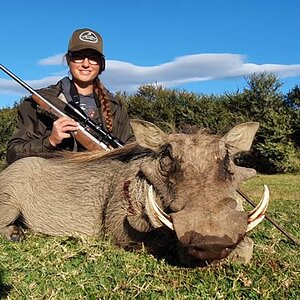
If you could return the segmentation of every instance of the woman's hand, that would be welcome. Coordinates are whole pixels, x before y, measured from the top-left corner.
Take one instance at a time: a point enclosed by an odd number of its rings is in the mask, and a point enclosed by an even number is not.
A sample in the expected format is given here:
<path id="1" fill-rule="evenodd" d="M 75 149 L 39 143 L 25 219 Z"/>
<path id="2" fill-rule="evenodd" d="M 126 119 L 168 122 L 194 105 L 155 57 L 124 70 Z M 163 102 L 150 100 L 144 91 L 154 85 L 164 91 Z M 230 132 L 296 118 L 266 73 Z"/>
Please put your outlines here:
<path id="1" fill-rule="evenodd" d="M 71 136 L 70 132 L 74 132 L 78 130 L 78 123 L 74 120 L 68 117 L 61 117 L 54 122 L 53 125 L 52 131 L 49 137 L 50 144 L 55 147 L 60 144 L 62 143 L 63 139 L 68 138 Z"/>

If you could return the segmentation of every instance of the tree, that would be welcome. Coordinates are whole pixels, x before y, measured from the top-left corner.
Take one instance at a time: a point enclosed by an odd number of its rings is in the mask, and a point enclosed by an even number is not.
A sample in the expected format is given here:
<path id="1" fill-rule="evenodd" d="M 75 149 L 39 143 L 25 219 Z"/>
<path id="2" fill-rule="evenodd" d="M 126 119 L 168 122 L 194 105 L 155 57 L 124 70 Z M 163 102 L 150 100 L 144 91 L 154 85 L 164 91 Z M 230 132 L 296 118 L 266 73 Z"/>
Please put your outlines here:
<path id="1" fill-rule="evenodd" d="M 296 85 L 293 89 L 288 92 L 285 98 L 285 102 L 292 116 L 292 123 L 293 131 L 292 138 L 299 151 L 300 149 L 300 89 L 299 85 Z"/>
<path id="2" fill-rule="evenodd" d="M 252 152 L 248 159 L 243 160 L 249 164 L 251 164 L 259 171 L 265 173 L 290 172 L 295 171 L 300 169 L 299 154 L 292 139 L 293 129 L 293 117 L 284 100 L 284 97 L 280 90 L 282 84 L 275 75 L 264 73 L 250 75 L 247 79 L 248 88 L 245 88 L 243 93 L 240 97 L 243 103 L 230 108 L 237 110 L 239 114 L 244 114 L 245 120 L 260 122 L 260 128 L 254 143 Z"/>

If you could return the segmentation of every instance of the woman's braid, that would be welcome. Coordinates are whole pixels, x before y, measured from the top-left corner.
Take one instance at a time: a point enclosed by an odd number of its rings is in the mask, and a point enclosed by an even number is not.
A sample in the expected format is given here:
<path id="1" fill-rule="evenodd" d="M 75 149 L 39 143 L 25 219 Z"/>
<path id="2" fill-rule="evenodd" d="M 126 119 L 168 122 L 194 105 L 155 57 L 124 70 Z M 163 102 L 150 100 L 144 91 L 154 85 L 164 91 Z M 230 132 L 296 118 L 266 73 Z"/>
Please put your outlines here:
<path id="1" fill-rule="evenodd" d="M 106 124 L 107 130 L 110 132 L 112 132 L 113 123 L 112 122 L 112 116 L 110 108 L 110 103 L 107 94 L 103 85 L 97 77 L 94 86 L 95 91 L 98 96 L 98 100 L 101 107 L 103 116 Z"/>

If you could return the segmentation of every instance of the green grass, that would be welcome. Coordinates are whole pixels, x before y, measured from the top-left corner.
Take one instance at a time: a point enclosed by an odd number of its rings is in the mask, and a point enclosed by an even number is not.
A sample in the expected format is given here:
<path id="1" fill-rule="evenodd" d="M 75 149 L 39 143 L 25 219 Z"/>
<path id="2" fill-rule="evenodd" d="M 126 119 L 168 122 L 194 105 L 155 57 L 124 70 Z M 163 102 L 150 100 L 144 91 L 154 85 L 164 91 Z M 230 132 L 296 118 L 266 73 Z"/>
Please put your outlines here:
<path id="1" fill-rule="evenodd" d="M 225 260 L 222 264 L 214 265 L 204 268 L 185 268 L 168 265 L 164 260 L 157 260 L 144 250 L 133 252 L 127 252 L 112 245 L 109 240 L 82 239 L 49 237 L 33 235 L 28 232 L 26 240 L 21 243 L 12 243 L 0 238 L 0 288 L 3 299 L 160 299 L 300 299 L 300 264 L 299 247 L 292 245 L 288 239 L 266 220 L 249 235 L 255 240 L 254 256 L 250 265 L 241 265 L 230 263 Z M 271 201 L 268 214 L 291 234 L 299 240 L 300 223 L 299 219 L 300 207 L 300 175 L 285 175 L 265 176 L 259 175 L 243 185 L 242 190 L 257 203 L 262 192 L 262 184 L 267 184 L 271 192 Z"/>

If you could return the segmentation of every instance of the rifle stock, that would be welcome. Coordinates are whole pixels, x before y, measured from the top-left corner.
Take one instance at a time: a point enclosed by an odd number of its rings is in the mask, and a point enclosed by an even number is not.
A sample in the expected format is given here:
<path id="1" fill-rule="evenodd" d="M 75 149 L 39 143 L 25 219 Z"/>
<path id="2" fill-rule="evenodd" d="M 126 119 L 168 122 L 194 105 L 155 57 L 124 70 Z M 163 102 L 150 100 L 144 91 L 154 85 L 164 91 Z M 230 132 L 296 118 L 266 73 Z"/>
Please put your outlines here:
<path id="1" fill-rule="evenodd" d="M 87 150 L 92 151 L 106 150 L 108 151 L 112 150 L 108 145 L 107 147 L 104 143 L 103 146 L 97 139 L 92 136 L 89 136 L 85 133 L 88 133 L 83 129 L 78 128 L 80 129 L 75 133 L 73 135 L 77 141 L 87 149 Z"/>

